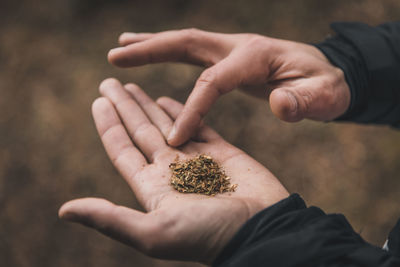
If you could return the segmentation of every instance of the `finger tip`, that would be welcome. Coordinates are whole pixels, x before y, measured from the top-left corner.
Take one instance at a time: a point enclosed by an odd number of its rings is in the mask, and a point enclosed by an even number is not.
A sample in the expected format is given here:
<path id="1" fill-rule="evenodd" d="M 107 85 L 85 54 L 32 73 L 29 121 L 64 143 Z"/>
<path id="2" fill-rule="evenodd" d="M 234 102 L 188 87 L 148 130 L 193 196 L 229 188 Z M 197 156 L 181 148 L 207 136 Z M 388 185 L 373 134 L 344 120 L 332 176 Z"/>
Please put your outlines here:
<path id="1" fill-rule="evenodd" d="M 124 85 L 124 86 L 127 90 L 131 91 L 133 90 L 142 91 L 142 89 L 138 85 L 131 82 Z"/>
<path id="2" fill-rule="evenodd" d="M 181 135 L 175 126 L 174 125 L 170 132 L 167 139 L 167 143 L 171 146 L 173 147 L 177 147 L 181 145 L 186 141 L 184 137 L 184 136 Z"/>
<path id="3" fill-rule="evenodd" d="M 101 85 L 118 85 L 119 83 L 118 79 L 117 79 L 113 77 L 109 77 L 105 79 L 101 82 Z"/>
<path id="4" fill-rule="evenodd" d="M 270 104 L 271 110 L 274 114 L 276 116 L 280 119 L 284 121 L 291 122 L 296 122 L 302 119 L 299 115 L 298 110 L 298 105 L 297 101 L 295 97 L 292 93 L 287 90 L 281 89 L 277 89 L 272 92 L 270 96 Z"/>
<path id="5" fill-rule="evenodd" d="M 118 38 L 118 42 L 120 45 L 124 45 L 124 43 L 126 39 L 126 34 L 127 34 L 126 32 L 122 32 L 119 36 Z"/>
<path id="6" fill-rule="evenodd" d="M 129 44 L 129 40 L 136 36 L 137 35 L 136 33 L 128 32 L 124 32 L 120 34 L 118 38 L 118 43 L 123 46 L 127 44 Z"/>
<path id="7" fill-rule="evenodd" d="M 100 83 L 99 88 L 100 93 L 103 94 L 106 89 L 114 87 L 120 87 L 121 85 L 121 84 L 118 79 L 111 77 L 105 79 Z"/>
<path id="8" fill-rule="evenodd" d="M 99 97 L 95 99 L 92 104 L 91 108 L 92 112 L 95 112 L 97 110 L 101 110 L 104 106 L 109 104 L 109 100 L 105 97 Z"/>
<path id="9" fill-rule="evenodd" d="M 189 141 L 191 137 L 195 135 L 196 134 L 192 132 L 187 130 L 187 128 L 180 129 L 179 127 L 173 126 L 168 136 L 167 141 L 168 145 L 172 146 L 173 147 L 178 147 L 184 144 L 188 141 Z"/>
<path id="10" fill-rule="evenodd" d="M 166 100 L 167 102 L 168 97 L 164 96 L 162 96 L 158 98 L 157 97 L 156 102 L 157 104 L 161 105 L 165 104 Z"/>
<path id="11" fill-rule="evenodd" d="M 176 139 L 171 138 L 173 139 L 168 138 L 167 141 L 168 145 L 172 147 L 177 147 L 182 144 L 180 143 L 182 142 L 177 142 Z"/>
<path id="12" fill-rule="evenodd" d="M 73 220 L 74 215 L 71 211 L 71 207 L 72 207 L 71 201 L 65 203 L 59 208 L 58 212 L 58 216 L 60 219 L 67 220 Z"/>
<path id="13" fill-rule="evenodd" d="M 113 64 L 113 54 L 112 50 L 109 50 L 107 54 L 107 61 L 112 64 Z"/>
<path id="14" fill-rule="evenodd" d="M 125 47 L 118 47 L 110 50 L 109 51 L 107 55 L 107 58 L 110 63 L 114 65 L 120 66 L 121 64 L 120 54 L 125 50 Z M 122 65 L 121 67 L 123 67 Z"/>
<path id="15" fill-rule="evenodd" d="M 167 141 L 169 145 L 174 146 L 178 146 L 179 144 L 178 140 L 177 139 L 177 131 L 175 125 L 174 125 L 171 130 L 167 138 Z"/>

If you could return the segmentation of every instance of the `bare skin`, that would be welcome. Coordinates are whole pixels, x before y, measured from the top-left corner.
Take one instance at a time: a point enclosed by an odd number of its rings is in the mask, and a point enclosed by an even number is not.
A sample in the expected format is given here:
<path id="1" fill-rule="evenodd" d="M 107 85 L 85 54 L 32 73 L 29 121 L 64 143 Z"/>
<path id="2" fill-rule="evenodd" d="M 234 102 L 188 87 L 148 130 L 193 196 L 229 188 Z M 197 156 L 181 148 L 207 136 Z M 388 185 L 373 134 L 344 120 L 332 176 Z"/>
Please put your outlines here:
<path id="1" fill-rule="evenodd" d="M 167 144 L 166 139 L 175 119 L 182 111 L 183 105 L 167 97 L 160 98 L 155 104 L 137 85 L 129 84 L 124 86 L 114 79 L 107 79 L 99 86 L 102 96 L 93 103 L 92 110 L 97 129 L 110 159 L 127 183 L 146 212 L 143 212 L 114 204 L 104 199 L 86 198 L 69 201 L 60 208 L 59 215 L 62 219 L 80 223 L 93 228 L 110 237 L 127 244 L 149 255 L 157 258 L 194 261 L 210 264 L 242 225 L 257 212 L 288 196 L 288 192 L 274 176 L 264 167 L 242 151 L 227 143 L 214 131 L 205 124 L 200 128 L 196 137 L 178 148 L 173 148 Z M 170 173 L 168 166 L 178 154 L 181 159 L 192 157 L 204 153 L 210 155 L 221 164 L 231 178 L 231 182 L 238 185 L 236 192 L 220 194 L 213 197 L 203 195 L 178 193 L 169 183 Z"/>
<path id="2" fill-rule="evenodd" d="M 108 58 L 111 63 L 120 67 L 129 67 L 168 61 L 189 63 L 207 67 L 200 76 L 182 111 L 178 116 L 167 139 L 169 144 L 173 146 L 181 145 L 196 133 L 202 118 L 209 110 L 219 96 L 229 92 L 236 88 L 240 88 L 256 96 L 269 99 L 271 110 L 276 116 L 285 121 L 294 122 L 307 118 L 315 120 L 328 121 L 342 115 L 350 105 L 350 92 L 342 71 L 331 64 L 327 59 L 317 48 L 306 44 L 271 38 L 254 34 L 224 34 L 208 32 L 194 29 L 154 33 L 125 33 L 120 36 L 119 40 L 121 47 L 109 51 Z"/>

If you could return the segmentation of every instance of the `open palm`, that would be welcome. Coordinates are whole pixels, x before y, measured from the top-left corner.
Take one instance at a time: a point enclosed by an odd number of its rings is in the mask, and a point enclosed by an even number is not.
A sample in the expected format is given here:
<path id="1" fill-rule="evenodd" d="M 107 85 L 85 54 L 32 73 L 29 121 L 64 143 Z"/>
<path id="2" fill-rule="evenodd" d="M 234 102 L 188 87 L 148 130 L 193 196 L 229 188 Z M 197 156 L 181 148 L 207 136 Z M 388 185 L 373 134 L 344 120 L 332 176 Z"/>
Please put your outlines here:
<path id="1" fill-rule="evenodd" d="M 265 168 L 242 151 L 225 142 L 217 133 L 207 126 L 202 126 L 194 139 L 177 148 L 167 146 L 166 139 L 175 119 L 184 106 L 171 98 L 162 97 L 155 103 L 136 85 L 130 84 L 123 86 L 115 79 L 107 79 L 100 85 L 100 91 L 103 96 L 93 103 L 93 114 L 99 134 L 110 159 L 130 186 L 138 200 L 147 213 L 116 205 L 104 199 L 88 198 L 75 200 L 65 203 L 59 211 L 61 218 L 81 223 L 94 228 L 111 237 L 127 244 L 153 257 L 168 259 L 187 260 L 211 263 L 235 233 L 249 218 L 262 209 L 269 206 L 286 197 L 288 193 L 276 178 Z M 212 196 L 179 193 L 170 184 L 170 175 L 169 165 L 178 155 L 181 160 L 199 155 L 206 154 L 212 156 L 224 169 L 233 184 L 238 184 L 236 191 Z"/>

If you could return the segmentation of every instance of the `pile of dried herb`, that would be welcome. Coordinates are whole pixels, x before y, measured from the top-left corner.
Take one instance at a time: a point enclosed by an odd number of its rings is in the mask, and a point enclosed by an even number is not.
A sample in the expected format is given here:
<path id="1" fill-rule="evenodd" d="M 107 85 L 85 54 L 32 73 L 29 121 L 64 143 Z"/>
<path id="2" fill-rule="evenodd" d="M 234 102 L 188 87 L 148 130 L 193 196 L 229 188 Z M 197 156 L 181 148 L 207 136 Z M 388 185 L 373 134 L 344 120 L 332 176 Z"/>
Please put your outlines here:
<path id="1" fill-rule="evenodd" d="M 171 181 L 171 185 L 178 191 L 182 193 L 196 193 L 214 196 L 216 193 L 233 192 L 238 185 L 230 185 L 230 179 L 223 170 L 210 156 L 204 155 L 200 155 L 192 159 L 186 161 L 180 162 L 176 158 L 175 162 L 170 164 L 169 167 L 172 172 Z"/>

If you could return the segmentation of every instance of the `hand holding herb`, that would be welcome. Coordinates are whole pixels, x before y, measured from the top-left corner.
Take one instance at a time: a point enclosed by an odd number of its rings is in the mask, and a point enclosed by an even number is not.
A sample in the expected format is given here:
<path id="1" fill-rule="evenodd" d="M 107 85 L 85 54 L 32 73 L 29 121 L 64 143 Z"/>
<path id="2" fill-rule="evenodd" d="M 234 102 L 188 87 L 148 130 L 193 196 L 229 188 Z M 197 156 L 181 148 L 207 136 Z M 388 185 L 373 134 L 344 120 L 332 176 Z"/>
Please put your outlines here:
<path id="1" fill-rule="evenodd" d="M 103 96 L 94 102 L 92 110 L 97 129 L 110 159 L 129 185 L 146 212 L 116 205 L 104 199 L 92 198 L 77 199 L 64 204 L 60 209 L 59 214 L 61 218 L 77 222 L 96 229 L 104 234 L 129 245 L 148 255 L 158 258 L 195 261 L 210 264 L 239 228 L 243 224 L 257 212 L 288 196 L 287 191 L 269 171 L 242 151 L 225 142 L 217 133 L 207 126 L 202 126 L 196 137 L 178 148 L 167 146 L 166 139 L 175 119 L 182 109 L 183 105 L 169 98 L 160 98 L 155 104 L 137 85 L 129 84 L 124 87 L 116 79 L 107 79 L 100 85 L 100 91 Z M 174 162 L 177 154 L 182 161 L 202 154 L 209 155 L 219 163 L 230 178 L 231 183 L 239 185 L 235 191 L 218 194 L 212 196 L 180 193 L 171 186 L 169 165 Z"/>

